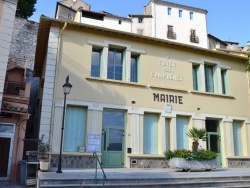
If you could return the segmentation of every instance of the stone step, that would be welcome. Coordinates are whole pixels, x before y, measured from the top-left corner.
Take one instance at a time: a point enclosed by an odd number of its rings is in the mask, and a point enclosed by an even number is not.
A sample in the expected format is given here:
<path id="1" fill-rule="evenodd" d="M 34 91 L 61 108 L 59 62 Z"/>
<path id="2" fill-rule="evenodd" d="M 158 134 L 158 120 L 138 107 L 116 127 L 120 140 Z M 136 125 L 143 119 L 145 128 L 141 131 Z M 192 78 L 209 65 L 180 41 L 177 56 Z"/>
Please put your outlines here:
<path id="1" fill-rule="evenodd" d="M 152 188 L 156 187 L 179 188 L 187 188 L 204 187 L 208 188 L 208 187 L 212 188 L 219 187 L 223 188 L 250 187 L 250 179 L 248 180 L 235 180 L 227 181 L 229 180 L 220 181 L 216 181 L 212 180 L 208 181 L 199 181 L 192 179 L 191 181 L 191 179 L 187 182 L 188 181 L 176 182 L 158 182 L 157 180 L 154 182 L 140 182 L 142 181 L 132 183 L 130 182 L 124 183 L 105 182 L 105 187 L 109 187 L 116 188 L 121 187 L 125 188 L 138 187 L 148 187 Z M 90 187 L 103 187 L 102 183 L 96 184 L 90 183 L 92 184 L 86 184 L 85 180 L 81 183 L 72 183 L 74 182 L 69 183 L 63 182 L 59 183 L 49 182 L 51 183 L 45 182 L 41 182 L 40 180 L 40 187 L 43 188 L 64 187 L 70 188 L 71 187 L 82 187 L 86 188 Z"/>

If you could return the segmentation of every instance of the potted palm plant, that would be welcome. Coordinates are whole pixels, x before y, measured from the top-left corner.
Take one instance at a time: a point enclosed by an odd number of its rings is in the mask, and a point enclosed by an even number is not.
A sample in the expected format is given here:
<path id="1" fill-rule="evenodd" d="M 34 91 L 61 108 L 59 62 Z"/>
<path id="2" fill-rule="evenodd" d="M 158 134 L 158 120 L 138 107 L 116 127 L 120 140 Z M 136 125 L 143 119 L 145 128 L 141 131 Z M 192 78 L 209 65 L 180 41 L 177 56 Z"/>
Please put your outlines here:
<path id="1" fill-rule="evenodd" d="M 43 171 L 48 171 L 49 165 L 49 159 L 48 154 L 49 153 L 46 153 L 50 151 L 50 147 L 49 142 L 45 143 L 44 141 L 43 143 L 44 135 L 42 135 L 42 137 L 38 139 L 38 153 L 40 166 L 40 170 Z"/>
<path id="2" fill-rule="evenodd" d="M 181 169 L 184 171 L 197 170 L 211 170 L 216 168 L 216 159 L 217 155 L 215 152 L 206 150 L 198 147 L 199 145 L 199 140 L 205 140 L 206 138 L 206 131 L 207 130 L 203 129 L 191 128 L 187 134 L 187 136 L 188 136 L 193 139 L 192 147 L 192 151 L 184 149 L 182 149 L 171 151 L 172 150 L 165 151 L 165 158 L 169 160 L 169 164 L 170 168 L 174 168 Z"/>
<path id="3" fill-rule="evenodd" d="M 187 136 L 193 139 L 192 147 L 192 151 L 197 151 L 198 149 L 199 144 L 199 140 L 201 140 L 205 141 L 206 139 L 206 130 L 204 129 L 200 129 L 193 127 L 192 130 L 191 128 L 187 134 Z"/>

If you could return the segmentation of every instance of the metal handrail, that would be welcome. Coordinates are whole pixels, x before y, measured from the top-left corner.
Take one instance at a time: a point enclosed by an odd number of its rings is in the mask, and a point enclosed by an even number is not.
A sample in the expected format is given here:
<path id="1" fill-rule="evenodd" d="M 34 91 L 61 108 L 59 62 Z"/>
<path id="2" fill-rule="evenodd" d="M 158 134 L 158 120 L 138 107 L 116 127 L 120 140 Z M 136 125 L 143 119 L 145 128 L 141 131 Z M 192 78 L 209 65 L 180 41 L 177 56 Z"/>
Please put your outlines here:
<path id="1" fill-rule="evenodd" d="M 98 161 L 99 165 L 101 168 L 103 175 L 103 188 L 104 186 L 105 179 L 107 182 L 107 178 L 104 171 L 100 161 L 96 153 L 97 152 L 93 152 L 93 158 L 96 159 L 95 175 L 94 183 L 97 184 L 97 163 Z"/>

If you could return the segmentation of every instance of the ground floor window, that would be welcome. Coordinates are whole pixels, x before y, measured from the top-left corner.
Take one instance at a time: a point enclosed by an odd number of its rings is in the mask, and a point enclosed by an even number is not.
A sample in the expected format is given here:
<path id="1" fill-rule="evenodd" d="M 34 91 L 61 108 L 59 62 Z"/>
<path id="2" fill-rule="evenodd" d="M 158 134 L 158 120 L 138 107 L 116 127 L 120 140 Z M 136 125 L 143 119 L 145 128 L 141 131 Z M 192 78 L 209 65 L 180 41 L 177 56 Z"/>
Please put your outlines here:
<path id="1" fill-rule="evenodd" d="M 65 123 L 64 138 L 63 151 L 66 152 L 77 152 L 79 147 L 83 147 L 85 146 L 86 134 L 86 123 L 87 109 L 83 107 L 75 106 L 67 106 Z"/>
<path id="2" fill-rule="evenodd" d="M 234 148 L 234 155 L 237 156 L 241 156 L 243 155 L 242 142 L 242 123 L 239 121 L 233 121 L 233 132 Z"/>
<path id="3" fill-rule="evenodd" d="M 147 113 L 145 114 L 144 115 L 144 120 L 143 137 L 143 150 L 144 154 L 157 154 L 158 152 L 158 115 L 156 114 L 151 114 Z"/>
<path id="4" fill-rule="evenodd" d="M 176 119 L 176 135 L 177 149 L 188 149 L 188 135 L 187 137 L 188 129 L 188 117 L 182 116 L 177 116 Z"/>

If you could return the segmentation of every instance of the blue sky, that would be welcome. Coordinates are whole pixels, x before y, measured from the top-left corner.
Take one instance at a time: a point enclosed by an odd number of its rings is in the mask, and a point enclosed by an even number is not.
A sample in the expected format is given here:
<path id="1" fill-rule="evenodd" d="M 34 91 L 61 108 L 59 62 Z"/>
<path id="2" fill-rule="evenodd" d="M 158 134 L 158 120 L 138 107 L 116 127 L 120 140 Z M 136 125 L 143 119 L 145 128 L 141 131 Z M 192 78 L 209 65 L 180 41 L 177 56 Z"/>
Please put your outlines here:
<path id="1" fill-rule="evenodd" d="M 213 35 L 218 38 L 225 41 L 239 42 L 239 46 L 245 46 L 250 39 L 250 18 L 249 14 L 250 0 L 185 0 L 168 0 L 171 2 L 194 7 L 204 9 L 208 11 L 207 18 L 207 23 L 208 33 Z M 151 0 L 82 0 L 91 5 L 91 11 L 106 11 L 117 15 L 126 17 L 130 14 L 143 14 L 144 6 Z M 54 18 L 57 0 L 37 0 L 36 9 L 37 9 L 33 16 L 28 19 L 34 21 L 39 22 L 39 19 L 42 14 L 49 17 Z"/>

